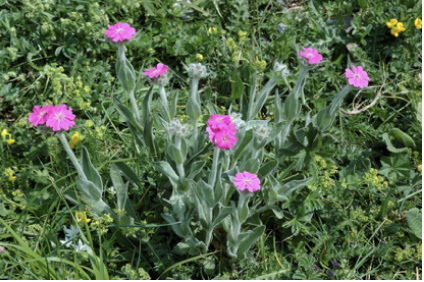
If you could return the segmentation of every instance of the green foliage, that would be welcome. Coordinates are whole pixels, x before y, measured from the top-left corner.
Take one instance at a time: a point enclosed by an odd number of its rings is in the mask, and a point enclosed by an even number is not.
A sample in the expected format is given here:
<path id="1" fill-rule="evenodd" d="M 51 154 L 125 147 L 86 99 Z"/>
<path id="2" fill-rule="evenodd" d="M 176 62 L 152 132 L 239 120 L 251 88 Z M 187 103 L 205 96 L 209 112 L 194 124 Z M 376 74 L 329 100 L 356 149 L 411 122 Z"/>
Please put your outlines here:
<path id="1" fill-rule="evenodd" d="M 211 1 L 137 0 L 32 1 L 0 0 L 0 231 L 0 277 L 11 279 L 382 279 L 416 279 L 421 270 L 422 151 L 422 125 L 421 64 L 422 32 L 414 27 L 414 20 L 421 17 L 422 2 L 393 0 L 357 1 L 264 1 L 215 0 Z M 66 103 L 76 114 L 76 125 L 65 134 L 69 140 L 77 131 L 80 139 L 73 149 L 87 179 L 76 175 L 74 165 L 54 133 L 33 128 L 26 119 L 33 106 Z M 231 114 L 240 125 L 234 150 L 214 155 L 205 128 L 210 114 Z M 118 50 L 106 40 L 104 29 L 117 22 L 128 22 L 138 30 L 136 38 Z M 246 199 L 233 187 L 232 177 L 243 170 L 258 173 L 262 189 Z M 362 65 L 370 77 L 370 87 L 360 91 L 347 85 L 343 72 L 352 65 Z M 149 83 L 142 73 L 159 62 L 169 65 L 170 82 L 162 89 Z M 302 65 L 297 54 L 301 47 L 316 48 L 325 61 L 312 67 Z M 194 84 L 185 66 L 201 61 L 209 73 Z M 403 23 L 407 30 L 394 37 L 385 23 L 394 18 Z M 80 230 L 72 242 L 64 242 L 67 227 Z M 85 211 L 87 216 L 84 221 L 77 213 Z M 275 70 L 284 63 L 285 70 Z"/>

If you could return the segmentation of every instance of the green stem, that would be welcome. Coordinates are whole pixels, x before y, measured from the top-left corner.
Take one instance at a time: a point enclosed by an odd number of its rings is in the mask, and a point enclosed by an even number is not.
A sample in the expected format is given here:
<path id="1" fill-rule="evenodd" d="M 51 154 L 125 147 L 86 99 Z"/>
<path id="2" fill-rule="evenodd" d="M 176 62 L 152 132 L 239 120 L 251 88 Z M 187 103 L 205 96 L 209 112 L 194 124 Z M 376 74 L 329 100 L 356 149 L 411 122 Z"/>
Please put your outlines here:
<path id="1" fill-rule="evenodd" d="M 190 94 L 191 98 L 196 100 L 196 101 L 200 106 L 200 98 L 198 94 L 198 89 L 199 79 L 197 78 L 192 78 L 191 83 L 191 89 Z"/>
<path id="2" fill-rule="evenodd" d="M 138 107 L 137 102 L 134 95 L 134 89 L 130 90 L 124 87 L 124 89 L 127 89 L 130 102 L 132 105 L 133 111 L 135 114 L 137 121 L 140 122 L 141 120 L 141 116 Z M 117 46 L 118 50 L 118 59 L 120 63 L 125 65 L 126 62 L 127 66 L 133 71 L 131 71 L 135 78 L 134 70 L 131 64 L 126 57 L 125 53 L 125 49 L 124 45 L 119 45 Z M 121 81 L 121 83 L 126 83 L 122 81 Z M 135 84 L 135 80 L 133 83 Z"/>
<path id="3" fill-rule="evenodd" d="M 64 131 L 60 131 L 57 135 L 62 143 L 62 144 L 70 159 L 78 173 L 78 174 L 82 179 L 87 180 L 87 178 L 84 172 L 80 163 L 78 162 L 76 157 L 74 153 L 70 147 L 68 143 L 68 141 L 65 135 Z"/>

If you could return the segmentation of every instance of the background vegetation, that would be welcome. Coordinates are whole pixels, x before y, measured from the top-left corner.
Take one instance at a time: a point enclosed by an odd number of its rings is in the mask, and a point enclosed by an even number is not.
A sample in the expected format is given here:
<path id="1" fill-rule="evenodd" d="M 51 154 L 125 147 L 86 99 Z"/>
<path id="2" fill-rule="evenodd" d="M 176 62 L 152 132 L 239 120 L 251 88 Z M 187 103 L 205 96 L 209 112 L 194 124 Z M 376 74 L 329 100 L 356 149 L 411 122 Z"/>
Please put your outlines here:
<path id="1" fill-rule="evenodd" d="M 181 1 L 93 0 L 64 1 L 48 0 L 0 0 L 0 222 L 0 277 L 15 279 L 304 279 L 420 279 L 422 271 L 421 211 L 422 205 L 422 93 L 421 80 L 422 32 L 413 25 L 416 18 L 421 18 L 421 1 L 380 0 L 366 1 L 284 1 L 200 0 L 189 3 Z M 231 265 L 218 228 L 208 253 L 194 256 L 175 248 L 179 240 L 162 215 L 169 207 L 164 199 L 169 197 L 165 178 L 148 157 L 136 151 L 134 141 L 125 121 L 113 105 L 113 97 L 130 106 L 115 74 L 116 48 L 105 41 L 104 29 L 117 22 L 129 22 L 139 33 L 126 48 L 126 54 L 138 74 L 136 96 L 142 101 L 149 91 L 149 82 L 140 73 L 161 61 L 171 68 L 172 78 L 167 88 L 170 97 L 178 96 L 178 105 L 186 104 L 190 84 L 184 65 L 201 61 L 211 74 L 198 85 L 203 99 L 211 101 L 218 113 L 226 114 L 230 106 L 237 112 L 240 93 L 248 91 L 254 70 L 260 90 L 272 75 L 274 62 L 285 62 L 291 74 L 277 81 L 276 90 L 285 97 L 295 84 L 301 68 L 297 54 L 299 46 L 314 47 L 324 56 L 325 62 L 309 73 L 304 89 L 305 105 L 295 122 L 285 147 L 275 154 L 271 145 L 265 148 L 266 159 L 278 161 L 277 172 L 289 179 L 312 177 L 312 181 L 281 203 L 282 217 L 269 210 L 260 215 L 259 219 L 267 229 L 243 260 Z M 129 198 L 139 221 L 132 228 L 110 224 L 106 216 L 97 217 L 80 202 L 76 204 L 64 196 L 64 192 L 75 189 L 75 172 L 57 138 L 34 129 L 27 120 L 33 106 L 66 103 L 76 114 L 76 127 L 67 132 L 69 139 L 78 131 L 81 139 L 74 149 L 78 156 L 85 146 L 106 187 L 103 199 L 115 208 L 115 192 L 109 176 L 111 166 L 124 162 L 135 174 L 137 182 L 127 176 Z M 358 114 L 349 114 L 354 102 L 354 94 L 348 95 L 334 123 L 322 134 L 311 120 L 319 111 L 327 107 L 346 83 L 343 71 L 352 64 L 361 64 L 370 76 L 370 84 L 381 97 L 374 106 Z M 278 114 L 273 91 L 256 119 L 276 121 Z M 71 225 L 78 226 L 78 237 L 88 249 L 69 248 L 63 241 Z M 386 24 L 392 17 L 405 24 L 406 30 L 394 38 Z M 372 91 L 364 91 L 359 101 L 366 105 L 375 98 Z M 159 104 L 155 93 L 151 109 L 152 115 L 157 116 Z M 204 174 L 209 171 L 211 157 L 205 154 Z M 177 113 L 182 121 L 189 119 L 181 106 Z M 80 216 L 85 209 L 91 222 Z M 307 139 L 316 134 L 316 140 Z"/>

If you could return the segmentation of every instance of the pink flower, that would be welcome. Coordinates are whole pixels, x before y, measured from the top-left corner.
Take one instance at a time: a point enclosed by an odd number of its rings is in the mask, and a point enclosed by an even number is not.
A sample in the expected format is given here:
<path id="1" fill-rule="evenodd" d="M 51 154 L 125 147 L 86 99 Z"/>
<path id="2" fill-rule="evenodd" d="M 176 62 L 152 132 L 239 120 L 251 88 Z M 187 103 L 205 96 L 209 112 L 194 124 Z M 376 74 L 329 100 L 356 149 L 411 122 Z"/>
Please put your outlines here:
<path id="1" fill-rule="evenodd" d="M 216 129 L 222 129 L 226 128 L 232 124 L 231 117 L 228 115 L 211 115 L 208 121 L 208 124 L 211 128 Z"/>
<path id="2" fill-rule="evenodd" d="M 254 192 L 260 190 L 260 181 L 256 174 L 253 174 L 246 171 L 244 171 L 244 172 L 236 174 L 233 180 L 233 184 L 235 185 L 238 190 L 242 191 L 247 190 L 250 192 Z"/>
<path id="3" fill-rule="evenodd" d="M 33 126 L 41 125 L 45 124 L 48 118 L 49 114 L 49 113 L 53 107 L 53 105 L 49 105 L 43 106 L 40 110 L 40 106 L 37 105 L 33 107 L 33 113 L 30 114 L 28 120 L 30 122 L 31 122 Z"/>
<path id="4" fill-rule="evenodd" d="M 315 49 L 302 47 L 305 52 L 299 51 L 299 55 L 309 60 L 309 64 L 316 64 L 323 60 L 323 56 L 319 54 L 317 50 Z"/>
<path id="5" fill-rule="evenodd" d="M 47 126 L 52 127 L 53 131 L 58 131 L 62 129 L 67 130 L 71 127 L 75 125 L 75 124 L 74 120 L 76 116 L 72 114 L 72 108 L 67 109 L 67 107 L 65 104 L 61 104 L 61 105 L 57 107 L 53 107 L 50 111 L 46 123 Z"/>
<path id="6" fill-rule="evenodd" d="M 229 129 L 229 130 L 234 132 L 235 135 L 236 131 L 236 125 L 231 121 L 231 117 L 228 115 L 211 115 L 207 123 L 208 123 L 208 127 L 206 129 L 209 134 L 210 139 L 213 140 L 213 136 L 218 132 L 225 129 Z"/>
<path id="7" fill-rule="evenodd" d="M 217 144 L 218 148 L 227 150 L 231 149 L 236 142 L 237 141 L 236 134 L 237 133 L 236 126 L 231 120 L 231 117 L 228 115 L 211 115 L 208 121 L 208 126 L 206 129 L 209 135 L 210 140 Z"/>
<path id="8" fill-rule="evenodd" d="M 237 139 L 234 131 L 228 129 L 224 129 L 219 131 L 214 134 L 213 138 L 213 142 L 216 143 L 216 144 L 219 149 L 223 149 L 228 150 L 232 148 L 237 141 Z"/>
<path id="9" fill-rule="evenodd" d="M 150 69 L 147 69 L 145 73 L 144 71 L 143 75 L 150 77 L 148 78 L 153 78 L 158 77 L 163 74 L 167 73 L 168 68 L 169 67 L 161 63 L 160 62 L 157 66 Z"/>
<path id="10" fill-rule="evenodd" d="M 108 25 L 108 30 L 105 31 L 105 34 L 114 42 L 121 42 L 132 39 L 134 34 L 136 33 L 136 30 L 129 25 L 128 23 L 123 23 L 119 22 L 114 25 Z"/>
<path id="11" fill-rule="evenodd" d="M 364 71 L 362 66 L 352 66 L 353 71 L 349 69 L 345 69 L 345 75 L 348 80 L 349 84 L 355 87 L 363 88 L 367 86 L 368 86 L 368 82 L 369 78 L 366 71 Z"/>

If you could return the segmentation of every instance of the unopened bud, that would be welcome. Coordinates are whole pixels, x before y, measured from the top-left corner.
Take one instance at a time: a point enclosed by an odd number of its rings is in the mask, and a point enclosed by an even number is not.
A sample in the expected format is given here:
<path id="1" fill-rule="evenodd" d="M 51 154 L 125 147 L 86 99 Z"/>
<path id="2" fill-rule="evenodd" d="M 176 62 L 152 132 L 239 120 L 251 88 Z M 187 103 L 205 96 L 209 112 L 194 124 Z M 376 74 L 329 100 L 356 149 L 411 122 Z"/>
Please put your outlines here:
<path id="1" fill-rule="evenodd" d="M 181 124 L 180 120 L 173 120 L 167 125 L 168 132 L 181 136 L 183 136 L 187 134 L 189 130 L 188 125 L 189 124 Z"/>
<path id="2" fill-rule="evenodd" d="M 287 77 L 290 76 L 290 73 L 288 69 L 287 65 L 286 65 L 282 63 L 275 62 L 273 70 L 278 73 L 279 72 L 281 72 L 281 76 L 283 77 Z"/>
<path id="3" fill-rule="evenodd" d="M 188 68 L 186 65 L 186 68 L 190 77 L 196 78 L 199 79 L 207 77 L 208 75 L 206 67 L 204 66 L 200 63 L 193 63 L 188 65 Z"/>

